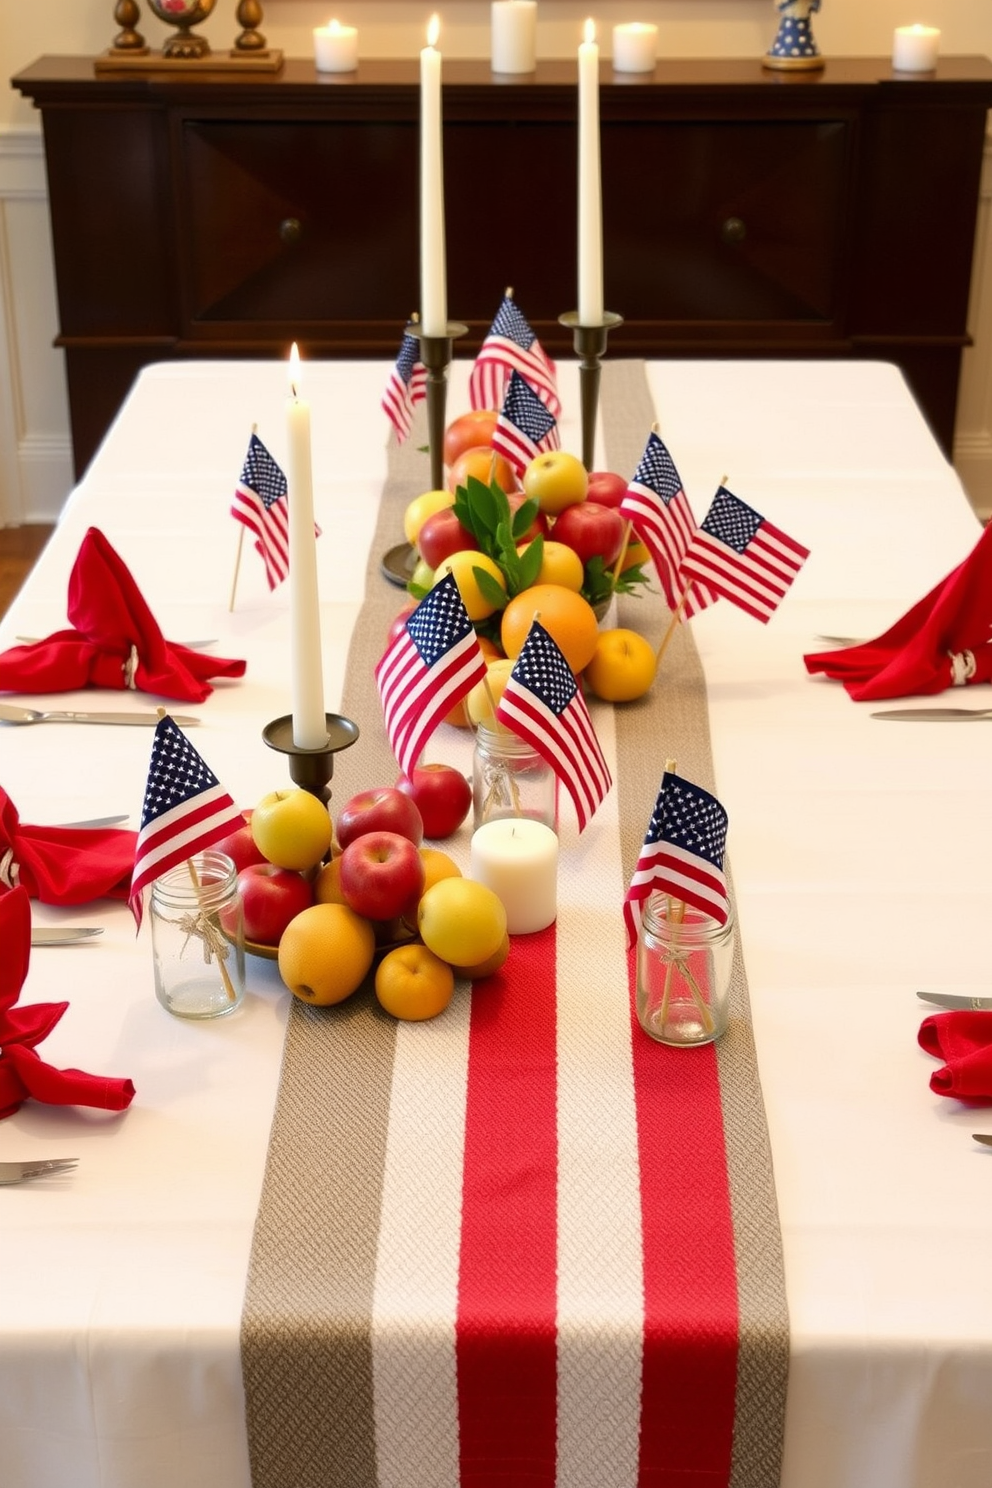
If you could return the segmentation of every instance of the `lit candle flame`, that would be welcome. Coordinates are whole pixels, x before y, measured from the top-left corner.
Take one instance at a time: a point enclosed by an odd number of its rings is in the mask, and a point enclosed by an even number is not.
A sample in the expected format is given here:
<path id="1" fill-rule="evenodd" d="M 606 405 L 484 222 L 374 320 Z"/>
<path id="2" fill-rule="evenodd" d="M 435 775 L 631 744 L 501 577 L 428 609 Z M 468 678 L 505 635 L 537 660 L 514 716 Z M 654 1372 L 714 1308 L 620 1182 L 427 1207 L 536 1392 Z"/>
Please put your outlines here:
<path id="1" fill-rule="evenodd" d="M 289 362 L 289 376 L 292 395 L 294 399 L 298 399 L 298 391 L 301 375 L 301 361 L 296 341 L 291 348 Z"/>
<path id="2" fill-rule="evenodd" d="M 585 43 L 593 43 L 596 39 L 596 28 L 594 19 L 590 17 L 585 21 L 584 32 L 584 39 Z"/>
<path id="3" fill-rule="evenodd" d="M 436 47 L 439 38 L 440 28 L 440 16 L 436 13 L 431 16 L 428 24 L 427 33 L 427 43 L 429 47 Z"/>
<path id="4" fill-rule="evenodd" d="M 331 19 L 328 26 L 328 30 L 333 33 L 339 33 L 341 28 L 337 19 Z"/>

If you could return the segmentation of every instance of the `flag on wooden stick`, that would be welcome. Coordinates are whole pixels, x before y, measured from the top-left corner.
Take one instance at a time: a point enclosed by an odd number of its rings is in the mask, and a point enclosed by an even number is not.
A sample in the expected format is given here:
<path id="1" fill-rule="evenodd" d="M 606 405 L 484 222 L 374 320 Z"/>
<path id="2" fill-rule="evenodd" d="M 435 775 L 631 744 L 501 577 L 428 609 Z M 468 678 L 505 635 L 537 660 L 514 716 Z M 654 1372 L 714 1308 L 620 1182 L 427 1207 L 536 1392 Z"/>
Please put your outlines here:
<path id="1" fill-rule="evenodd" d="M 644 901 L 655 891 L 670 895 L 725 924 L 729 914 L 729 896 L 723 868 L 728 821 L 726 811 L 716 797 L 673 772 L 666 770 L 623 908 L 629 945 L 636 941 Z"/>

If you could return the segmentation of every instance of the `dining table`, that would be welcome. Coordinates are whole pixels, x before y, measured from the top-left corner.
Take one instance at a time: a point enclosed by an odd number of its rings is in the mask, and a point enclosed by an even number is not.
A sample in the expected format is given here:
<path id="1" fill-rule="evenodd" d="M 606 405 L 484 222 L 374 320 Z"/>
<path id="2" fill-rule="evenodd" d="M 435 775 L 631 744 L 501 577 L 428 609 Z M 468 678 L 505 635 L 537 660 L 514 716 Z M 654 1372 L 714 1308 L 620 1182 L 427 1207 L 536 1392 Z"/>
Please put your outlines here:
<path id="1" fill-rule="evenodd" d="M 31 902 L 36 927 L 100 926 L 89 944 L 33 948 L 22 1002 L 69 1001 L 42 1049 L 49 1062 L 131 1079 L 136 1096 L 120 1113 L 29 1101 L 0 1124 L 0 1160 L 76 1157 L 74 1171 L 0 1189 L 0 1482 L 4 1488 L 298 1488 L 295 1472 L 266 1460 L 263 1440 L 298 1408 L 332 1422 L 312 1479 L 339 1488 L 457 1488 L 461 1484 L 679 1488 L 718 1481 L 689 1462 L 652 1473 L 637 1464 L 643 1339 L 631 1321 L 642 1301 L 630 1180 L 641 1125 L 627 1073 L 658 1056 L 676 1080 L 701 1051 L 660 1049 L 630 1017 L 617 840 L 644 838 L 691 647 L 714 791 L 728 814 L 727 857 L 742 972 L 736 1038 L 752 1068 L 746 1141 L 725 1099 L 738 1281 L 764 1247 L 781 1292 L 776 1440 L 758 1464 L 732 1442 L 724 1482 L 786 1488 L 987 1488 L 992 1475 L 992 1156 L 972 1135 L 992 1132 L 992 1106 L 946 1099 L 929 1088 L 935 1061 L 918 1044 L 923 991 L 992 996 L 992 736 L 982 721 L 893 723 L 872 715 L 898 703 L 855 703 L 839 683 L 809 675 L 803 657 L 833 640 L 878 636 L 973 549 L 982 526 L 896 367 L 876 360 L 625 360 L 617 333 L 604 366 L 594 465 L 629 477 L 656 422 L 698 521 L 721 482 L 809 549 L 809 557 L 767 625 L 722 599 L 680 626 L 644 705 L 588 702 L 615 783 L 583 833 L 561 797 L 558 1003 L 519 1012 L 514 1056 L 548 1087 L 557 1146 L 545 1197 L 559 1244 L 539 1282 L 551 1298 L 552 1412 L 547 1478 L 509 1456 L 487 1470 L 484 1429 L 470 1455 L 453 1419 L 459 1222 L 485 1225 L 486 1202 L 463 1185 L 473 1076 L 463 1075 L 486 987 L 459 983 L 451 1007 L 431 1023 L 393 1025 L 366 987 L 338 1008 L 299 1011 L 272 958 L 247 957 L 247 997 L 232 1016 L 198 1023 L 171 1016 L 155 998 L 148 915 L 139 931 L 122 898 L 66 907 Z M 65 627 L 68 576 L 87 532 L 97 527 L 123 558 L 166 636 L 247 661 L 243 678 L 219 678 L 186 734 L 240 808 L 291 784 L 287 758 L 262 740 L 263 727 L 289 712 L 290 599 L 245 541 L 234 583 L 239 527 L 229 511 L 253 425 L 276 460 L 287 459 L 287 365 L 241 359 L 157 364 L 143 370 L 0 627 L 0 650 Z M 383 361 L 307 360 L 301 382 L 310 408 L 324 703 L 330 713 L 362 703 L 361 735 L 334 759 L 330 813 L 386 772 L 372 673 L 355 660 L 386 646 L 385 621 L 407 598 L 380 563 L 403 540 L 403 503 L 431 485 L 422 421 L 401 449 L 380 405 L 391 367 Z M 312 1339 L 289 1321 L 266 1385 L 252 1385 L 246 1305 L 273 1246 L 315 1270 L 314 1291 L 337 1297 L 335 1270 L 367 1265 L 373 1323 L 370 1448 L 335 1449 L 356 1413 L 334 1403 L 351 1378 L 296 1379 Z M 0 783 L 27 822 L 52 824 L 119 813 L 140 824 L 152 729 L 67 724 L 0 725 Z M 7 694 L 3 701 L 36 708 L 171 708 L 164 697 L 94 689 L 65 694 Z M 715 1135 L 669 1104 L 659 1133 L 690 1169 L 711 1159 Z M 637 762 L 652 799 L 620 797 L 617 760 L 629 718 L 651 717 Z M 655 583 L 602 620 L 664 635 L 669 614 Z M 561 446 L 581 448 L 579 367 L 558 365 Z M 480 1310 L 479 1356 L 526 1322 L 509 1295 Z M 424 755 L 471 773 L 472 732 L 442 723 Z M 309 1232 L 282 1224 L 280 1204 L 322 1174 L 330 1174 Z M 470 361 L 454 360 L 445 390 L 448 419 L 467 410 Z M 282 1117 L 290 1034 L 301 1017 L 307 1028 L 296 1053 L 295 1126 Z M 382 1166 L 371 1217 L 359 1216 L 351 1193 L 372 1161 Z M 324 1358 L 353 1351 L 356 1320 L 343 1305 Z M 988 708 L 988 692 L 963 688 L 921 702 Z M 468 872 L 471 820 L 439 846 Z M 497 1064 L 484 1146 L 503 1146 Z M 747 1225 L 751 1157 L 768 1232 Z M 636 380 L 636 404 L 613 388 L 619 375 Z M 308 1075 L 330 1044 L 340 1065 Z M 303 1175 L 279 1186 L 284 1162 L 301 1162 Z M 538 1144 L 521 1122 L 505 1143 Z M 320 1251 L 325 1221 L 336 1248 Z"/>

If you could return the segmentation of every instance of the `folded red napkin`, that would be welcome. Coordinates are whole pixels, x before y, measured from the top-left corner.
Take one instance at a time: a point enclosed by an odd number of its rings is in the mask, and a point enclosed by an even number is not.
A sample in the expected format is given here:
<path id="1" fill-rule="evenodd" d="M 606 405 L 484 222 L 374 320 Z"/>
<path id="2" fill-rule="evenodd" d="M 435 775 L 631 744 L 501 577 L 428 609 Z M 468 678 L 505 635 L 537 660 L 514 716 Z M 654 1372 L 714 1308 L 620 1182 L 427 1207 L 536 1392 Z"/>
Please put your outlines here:
<path id="1" fill-rule="evenodd" d="M 804 660 L 809 673 L 821 672 L 842 682 L 852 698 L 858 701 L 937 693 L 953 685 L 992 681 L 992 523 L 983 532 L 971 554 L 883 635 L 860 645 L 805 655 Z"/>
<path id="2" fill-rule="evenodd" d="M 14 1113 L 27 1097 L 55 1105 L 79 1104 L 115 1111 L 128 1107 L 135 1093 L 131 1080 L 91 1075 L 75 1069 L 57 1069 L 42 1061 L 35 1048 L 54 1028 L 68 1007 L 68 1002 L 16 1005 L 27 975 L 30 958 L 30 908 L 28 895 L 22 887 L 0 895 L 0 946 L 4 947 L 0 963 L 0 1119 Z"/>
<path id="3" fill-rule="evenodd" d="M 0 655 L 0 690 L 36 693 L 73 691 L 87 687 L 136 690 L 186 701 L 202 702 L 213 691 L 206 678 L 244 676 L 246 662 L 211 656 L 165 640 L 129 570 L 100 530 L 91 526 L 82 542 L 69 579 L 67 615 L 74 629 L 60 630 L 35 643 L 13 647 Z"/>
<path id="4" fill-rule="evenodd" d="M 992 1102 L 992 1013 L 967 1009 L 950 1011 L 927 1016 L 921 1025 L 918 1036 L 921 1047 L 932 1055 L 943 1060 L 945 1065 L 931 1074 L 930 1087 L 934 1092 L 968 1102 Z"/>
<path id="5" fill-rule="evenodd" d="M 34 826 L 20 822 L 18 811 L 8 794 L 0 786 L 0 892 L 20 883 L 29 896 L 54 905 L 77 905 L 102 897 L 127 898 L 136 850 L 137 832 L 119 828 L 78 828 Z"/>

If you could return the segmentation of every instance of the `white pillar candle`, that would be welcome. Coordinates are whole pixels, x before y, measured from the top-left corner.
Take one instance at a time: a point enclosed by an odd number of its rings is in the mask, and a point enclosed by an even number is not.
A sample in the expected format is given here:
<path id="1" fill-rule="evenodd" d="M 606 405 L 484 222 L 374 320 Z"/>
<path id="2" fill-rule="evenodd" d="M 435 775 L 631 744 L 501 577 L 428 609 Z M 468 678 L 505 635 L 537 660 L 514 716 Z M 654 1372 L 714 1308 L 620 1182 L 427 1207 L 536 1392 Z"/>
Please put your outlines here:
<path id="1" fill-rule="evenodd" d="M 427 45 L 421 52 L 420 247 L 421 300 L 420 317 L 424 335 L 441 336 L 446 335 L 447 318 L 443 172 L 441 102 L 441 54 L 436 48 L 439 31 L 439 18 L 433 14 L 428 27 Z"/>
<path id="2" fill-rule="evenodd" d="M 491 9 L 491 65 L 494 72 L 506 74 L 524 74 L 534 72 L 536 65 L 536 0 L 494 0 Z"/>
<path id="3" fill-rule="evenodd" d="M 352 72 L 358 68 L 358 35 L 355 27 L 341 25 L 336 19 L 332 19 L 327 27 L 315 28 L 313 32 L 316 68 L 319 72 L 332 73 Z"/>
<path id="4" fill-rule="evenodd" d="M 484 824 L 473 832 L 470 850 L 470 876 L 490 888 L 500 899 L 506 909 L 508 933 L 513 934 L 531 933 L 544 929 L 555 920 L 557 911 L 558 838 L 546 824 L 527 818 L 501 818 Z"/>
<path id="5" fill-rule="evenodd" d="M 599 105 L 599 49 L 595 39 L 595 23 L 590 19 L 585 22 L 585 38 L 578 48 L 579 123 L 578 196 L 578 312 L 580 326 L 601 326 L 604 320 Z"/>
<path id="6" fill-rule="evenodd" d="M 637 73 L 653 72 L 657 57 L 658 27 L 649 23 L 630 23 L 614 26 L 612 36 L 612 65 L 616 72 Z"/>
<path id="7" fill-rule="evenodd" d="M 896 28 L 894 35 L 892 65 L 895 70 L 907 72 L 927 72 L 935 70 L 937 63 L 940 33 L 937 28 L 917 24 Z"/>
<path id="8" fill-rule="evenodd" d="M 294 342 L 289 362 L 290 396 L 287 405 L 288 454 L 287 484 L 290 617 L 291 622 L 290 661 L 293 740 L 297 748 L 320 749 L 328 742 L 323 696 L 322 665 L 311 459 L 310 407 L 299 395 L 300 363 L 298 349 Z"/>

